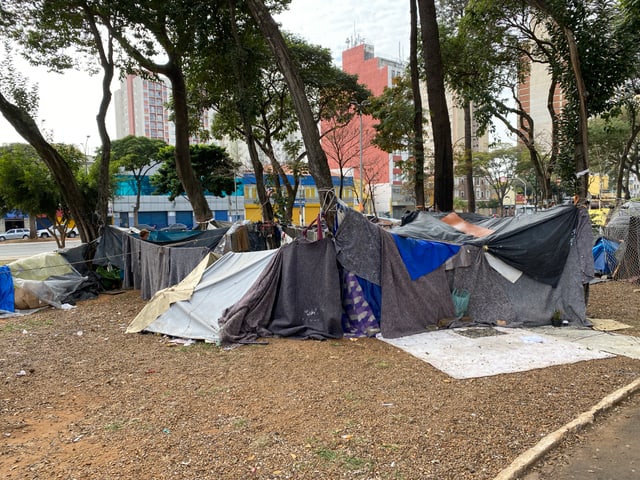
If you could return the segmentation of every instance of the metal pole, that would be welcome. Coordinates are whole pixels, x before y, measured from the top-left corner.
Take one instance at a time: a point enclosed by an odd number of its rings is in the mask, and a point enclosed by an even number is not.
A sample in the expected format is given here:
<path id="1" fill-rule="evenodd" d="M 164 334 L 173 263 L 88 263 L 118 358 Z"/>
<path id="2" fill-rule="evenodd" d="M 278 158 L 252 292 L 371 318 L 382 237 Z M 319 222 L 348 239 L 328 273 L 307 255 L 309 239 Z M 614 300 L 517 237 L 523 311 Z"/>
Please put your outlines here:
<path id="1" fill-rule="evenodd" d="M 362 208 L 362 212 L 364 213 L 364 204 L 363 183 L 364 179 L 363 154 L 363 113 L 362 111 L 363 107 L 370 104 L 369 100 L 365 100 L 361 102 L 353 101 L 350 102 L 350 104 L 356 106 L 359 117 L 359 171 L 360 180 L 359 193 L 359 202 Z"/>
<path id="2" fill-rule="evenodd" d="M 362 111 L 361 106 L 362 105 L 358 104 L 359 118 L 359 162 L 360 176 L 359 197 L 359 201 L 362 206 L 362 213 L 364 213 L 363 185 L 363 136 Z"/>
<path id="3" fill-rule="evenodd" d="M 85 174 L 89 175 L 88 174 L 88 164 L 87 155 L 88 141 L 90 137 L 90 135 L 87 135 L 86 138 L 84 145 L 84 158 Z"/>

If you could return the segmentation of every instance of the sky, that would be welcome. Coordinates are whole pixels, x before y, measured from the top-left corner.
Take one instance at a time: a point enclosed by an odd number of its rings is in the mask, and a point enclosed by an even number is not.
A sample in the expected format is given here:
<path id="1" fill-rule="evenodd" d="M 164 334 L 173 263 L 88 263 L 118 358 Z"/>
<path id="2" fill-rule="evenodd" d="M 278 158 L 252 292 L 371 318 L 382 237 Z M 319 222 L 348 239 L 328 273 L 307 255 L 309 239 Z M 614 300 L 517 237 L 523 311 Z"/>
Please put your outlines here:
<path id="1" fill-rule="evenodd" d="M 340 66 L 341 52 L 347 48 L 347 40 L 357 40 L 357 44 L 363 41 L 374 46 L 376 56 L 398 60 L 407 58 L 409 51 L 409 14 L 408 3 L 389 0 L 370 0 L 366 2 L 359 0 L 292 0 L 289 10 L 276 17 L 282 29 L 299 35 L 309 42 L 330 49 L 335 63 Z M 54 142 L 74 144 L 82 151 L 93 153 L 100 143 L 95 119 L 101 98 L 101 77 L 79 72 L 68 72 L 62 75 L 51 73 L 42 68 L 34 69 L 14 57 L 14 63 L 30 83 L 39 85 L 40 103 L 38 116 L 40 129 L 47 137 L 51 136 Z M 24 141 L 0 113 L 0 144 Z M 111 136 L 115 137 L 114 110 L 110 108 L 107 119 L 107 126 Z M 114 81 L 112 93 L 120 87 Z"/>

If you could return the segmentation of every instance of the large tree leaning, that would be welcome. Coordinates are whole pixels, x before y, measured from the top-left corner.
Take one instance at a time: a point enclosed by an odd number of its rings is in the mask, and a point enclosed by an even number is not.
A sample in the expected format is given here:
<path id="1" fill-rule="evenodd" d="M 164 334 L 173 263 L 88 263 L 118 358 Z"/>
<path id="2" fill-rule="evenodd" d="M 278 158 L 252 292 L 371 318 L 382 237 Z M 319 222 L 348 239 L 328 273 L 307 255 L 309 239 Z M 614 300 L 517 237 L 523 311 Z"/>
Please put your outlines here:
<path id="1" fill-rule="evenodd" d="M 451 137 L 451 129 L 447 105 L 438 28 L 434 0 L 418 0 L 418 6 L 421 28 L 421 35 L 425 66 L 427 90 L 434 147 L 434 201 L 436 209 L 440 211 L 453 211 L 453 182 L 454 178 L 453 165 L 453 151 Z"/>
<path id="2" fill-rule="evenodd" d="M 410 66 L 411 84 L 414 104 L 413 133 L 413 153 L 415 161 L 415 186 L 416 210 L 425 210 L 425 184 L 424 165 L 425 161 L 423 127 L 423 108 L 419 82 L 418 57 L 418 16 L 416 0 L 410 0 L 410 19 L 411 23 L 410 34 Z"/>
<path id="3" fill-rule="evenodd" d="M 33 147 L 51 172 L 56 183 L 60 190 L 65 202 L 68 206 L 75 221 L 78 225 L 81 235 L 85 234 L 83 240 L 97 238 L 96 224 L 92 217 L 92 211 L 78 185 L 71 168 L 57 150 L 46 141 L 33 119 L 24 111 L 9 101 L 0 92 L 0 111 L 17 132 Z"/>
<path id="4" fill-rule="evenodd" d="M 175 130 L 175 153 L 177 174 L 187 195 L 197 221 L 202 229 L 213 216 L 207 201 L 200 181 L 196 176 L 191 164 L 189 145 L 189 115 L 186 84 L 184 68 L 185 58 L 189 53 L 190 43 L 181 39 L 190 37 L 191 32 L 186 29 L 180 32 L 180 37 L 177 41 L 168 29 L 168 25 L 173 23 L 165 21 L 165 15 L 171 14 L 159 7 L 158 11 L 147 12 L 141 24 L 163 49 L 168 61 L 164 63 L 159 63 L 140 49 L 136 44 L 125 36 L 125 29 L 117 28 L 111 23 L 109 18 L 103 18 L 102 21 L 129 56 L 134 59 L 141 68 L 156 74 L 165 76 L 170 82 L 173 103 Z M 181 18 L 189 16 L 185 13 Z M 137 8 L 132 3 L 131 8 Z"/>
<path id="5" fill-rule="evenodd" d="M 292 60 L 285 42 L 276 23 L 262 0 L 247 0 L 247 4 L 252 15 L 274 55 L 289 88 L 300 125 L 302 136 L 307 152 L 310 173 L 313 177 L 317 187 L 323 211 L 328 215 L 327 221 L 330 226 L 332 223 L 332 208 L 336 200 L 330 171 L 325 153 L 321 147 L 318 129 L 310 105 L 306 96 L 304 86 L 298 70 Z"/>
<path id="6" fill-rule="evenodd" d="M 580 56 L 574 33 L 571 29 L 554 11 L 553 2 L 549 2 L 545 0 L 526 0 L 526 3 L 535 9 L 548 16 L 558 27 L 562 31 L 567 43 L 569 54 L 570 65 L 574 75 L 578 106 L 578 113 L 579 117 L 578 128 L 575 141 L 575 150 L 574 157 L 576 172 L 587 172 L 579 177 L 577 194 L 578 193 L 581 203 L 587 198 L 588 192 L 589 178 L 588 169 L 589 165 L 588 152 L 588 124 L 587 91 L 584 78 L 582 74 Z"/>

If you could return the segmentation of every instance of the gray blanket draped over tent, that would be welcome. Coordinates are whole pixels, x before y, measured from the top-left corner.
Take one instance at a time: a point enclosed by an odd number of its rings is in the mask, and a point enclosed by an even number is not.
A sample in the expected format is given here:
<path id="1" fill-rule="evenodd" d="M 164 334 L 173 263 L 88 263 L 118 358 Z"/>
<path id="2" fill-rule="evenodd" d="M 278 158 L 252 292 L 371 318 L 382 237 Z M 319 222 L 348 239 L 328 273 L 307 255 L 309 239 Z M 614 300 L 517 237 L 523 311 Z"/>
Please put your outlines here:
<path id="1" fill-rule="evenodd" d="M 176 284 L 195 268 L 204 257 L 209 253 L 209 249 L 205 247 L 187 248 L 175 248 L 153 244 L 131 236 L 125 236 L 123 248 L 124 256 L 124 276 L 123 287 L 140 289 L 142 298 L 148 300 L 159 290 Z"/>
<path id="2" fill-rule="evenodd" d="M 304 339 L 342 338 L 341 318 L 342 310 L 340 300 L 341 289 L 334 247 L 331 239 L 326 238 L 315 242 L 300 240 L 281 248 L 249 291 L 241 300 L 225 311 L 219 321 L 221 343 L 253 343 L 260 337 L 283 336 Z"/>
<path id="3" fill-rule="evenodd" d="M 281 247 L 244 295 L 218 315 L 220 343 L 255 343 L 261 338 L 280 336 L 304 339 L 320 339 L 380 334 L 387 339 L 423 332 L 444 325 L 455 327 L 462 323 L 462 314 L 466 316 L 464 325 L 479 324 L 523 327 L 549 324 L 554 312 L 561 311 L 563 319 L 578 325 L 588 325 L 584 287 L 593 277 L 592 233 L 587 211 L 573 206 L 559 207 L 536 214 L 513 218 L 489 218 L 476 215 L 418 213 L 402 226 L 387 231 L 345 205 L 338 205 L 338 225 L 334 237 L 312 242 L 302 239 Z M 151 294 L 162 287 L 152 277 L 179 280 L 206 254 L 207 249 L 185 248 L 175 254 L 170 247 L 155 246 L 130 237 L 124 241 L 125 277 L 128 283 Z M 465 311 L 461 314 L 459 298 L 454 292 L 470 296 Z"/>
<path id="4" fill-rule="evenodd" d="M 450 289 L 467 290 L 470 294 L 468 313 L 474 323 L 511 326 L 535 326 L 549 324 L 550 318 L 556 310 L 561 312 L 563 318 L 574 324 L 588 326 L 584 287 L 593 278 L 594 270 L 591 249 L 593 238 L 588 211 L 571 206 L 562 206 L 532 215 L 501 219 L 481 219 L 475 223 L 491 229 L 494 233 L 479 239 L 460 234 L 461 251 L 447 263 L 447 273 Z M 411 223 L 393 230 L 409 236 L 437 240 L 444 231 L 448 241 L 455 239 L 456 230 L 439 224 L 435 229 L 430 228 L 437 220 L 427 214 L 421 214 Z M 519 267 L 519 274 L 512 281 L 498 271 L 495 258 L 510 266 Z"/>
<path id="5" fill-rule="evenodd" d="M 342 209 L 341 220 L 335 236 L 337 257 L 342 266 L 354 274 L 381 287 L 382 297 L 380 325 L 382 335 L 387 338 L 394 338 L 424 331 L 430 326 L 435 326 L 441 318 L 454 316 L 455 310 L 443 267 L 416 280 L 412 281 L 395 244 L 390 234 L 368 220 L 360 214 L 350 209 Z"/>
<path id="6" fill-rule="evenodd" d="M 369 221 L 359 213 L 349 209 L 345 211 L 334 241 L 328 238 L 312 243 L 300 240 L 283 247 L 253 286 L 248 294 L 227 310 L 219 320 L 221 343 L 252 343 L 261 337 L 284 336 L 299 338 L 337 338 L 343 335 L 341 324 L 342 311 L 340 278 L 338 264 L 358 276 L 379 282 L 382 292 L 381 332 L 387 339 L 424 331 L 430 326 L 436 326 L 440 318 L 453 316 L 455 312 L 443 265 L 434 271 L 414 281 L 410 277 L 391 235 Z"/>
<path id="7" fill-rule="evenodd" d="M 525 215 L 492 219 L 478 219 L 478 216 L 467 216 L 460 214 L 463 219 L 469 219 L 470 223 L 491 229 L 492 233 L 481 238 L 466 234 L 440 221 L 437 216 L 421 211 L 410 223 L 393 229 L 394 233 L 403 236 L 461 244 L 476 245 L 539 282 L 556 286 L 562 274 L 577 226 L 579 209 L 573 206 L 559 206 L 533 215 Z M 592 238 L 588 241 L 592 244 Z"/>

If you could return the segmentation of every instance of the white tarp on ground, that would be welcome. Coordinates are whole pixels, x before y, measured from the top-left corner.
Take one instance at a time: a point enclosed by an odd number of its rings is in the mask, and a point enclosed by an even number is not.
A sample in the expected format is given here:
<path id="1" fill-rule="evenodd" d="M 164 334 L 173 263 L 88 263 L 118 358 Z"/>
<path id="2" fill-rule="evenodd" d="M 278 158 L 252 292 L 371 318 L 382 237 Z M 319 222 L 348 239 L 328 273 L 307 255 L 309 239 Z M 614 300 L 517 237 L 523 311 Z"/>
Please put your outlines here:
<path id="1" fill-rule="evenodd" d="M 613 354 L 590 348 L 571 341 L 546 334 L 534 329 L 480 327 L 440 330 L 392 339 L 378 338 L 403 350 L 429 363 L 436 368 L 454 378 L 459 379 L 473 378 L 518 372 L 581 361 L 613 357 Z M 555 330 L 569 330 L 562 327 Z"/>
<path id="2" fill-rule="evenodd" d="M 177 337 L 215 342 L 219 340 L 219 331 L 218 320 L 224 310 L 237 302 L 247 291 L 270 261 L 277 250 L 267 250 L 251 252 L 229 252 L 207 267 L 207 258 L 187 277 L 177 285 L 157 292 L 141 312 L 136 316 L 127 329 L 127 333 L 146 331 Z M 183 298 L 174 301 L 175 290 L 180 291 Z"/>
<path id="3" fill-rule="evenodd" d="M 597 331 L 589 329 L 559 328 L 555 328 L 548 326 L 543 326 L 533 329 L 547 335 L 581 345 L 587 348 L 598 350 L 635 359 L 640 359 L 640 338 L 632 336 L 610 332 Z"/>

